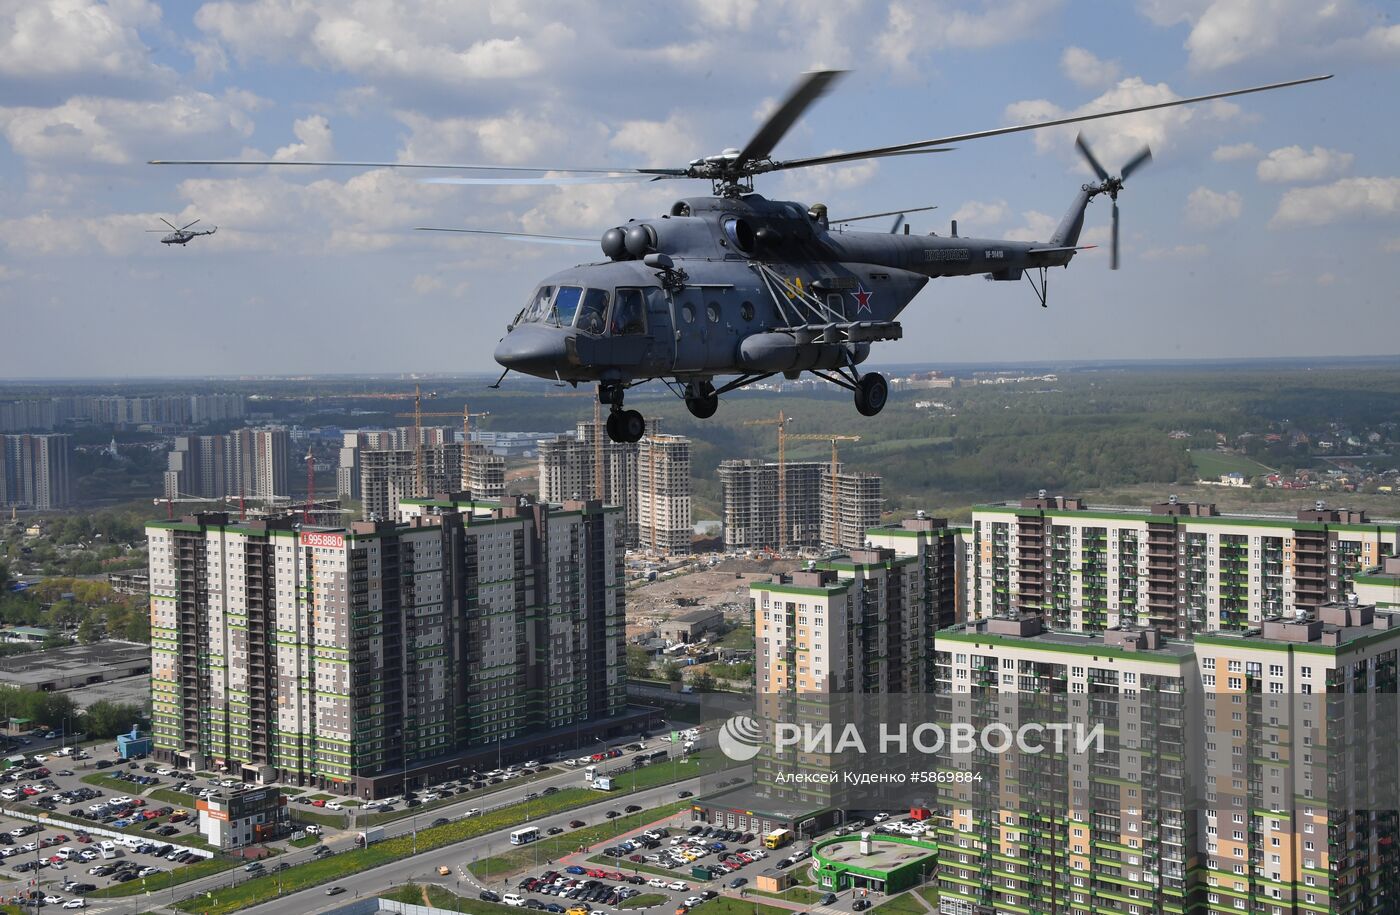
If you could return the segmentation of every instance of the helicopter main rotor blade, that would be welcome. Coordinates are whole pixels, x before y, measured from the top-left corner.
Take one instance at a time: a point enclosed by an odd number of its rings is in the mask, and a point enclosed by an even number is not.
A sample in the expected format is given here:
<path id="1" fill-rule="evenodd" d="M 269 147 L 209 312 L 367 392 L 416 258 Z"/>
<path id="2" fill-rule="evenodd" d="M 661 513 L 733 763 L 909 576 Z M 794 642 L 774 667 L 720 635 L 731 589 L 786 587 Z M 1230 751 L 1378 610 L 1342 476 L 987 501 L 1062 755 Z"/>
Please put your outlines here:
<path id="1" fill-rule="evenodd" d="M 738 165 L 767 158 L 777 144 L 809 107 L 827 91 L 847 71 L 835 70 L 809 72 L 796 84 L 783 101 L 752 137 L 740 153 L 737 161 Z"/>
<path id="2" fill-rule="evenodd" d="M 809 157 L 775 163 L 771 170 L 778 171 L 878 158 L 919 155 L 954 151 L 956 147 L 939 147 L 935 148 L 904 149 L 888 151 L 861 151 Z"/>
<path id="3" fill-rule="evenodd" d="M 599 243 L 598 239 L 513 232 L 462 228 L 428 227 L 415 227 L 416 231 L 444 232 L 480 235 L 499 238 L 505 240 L 573 246 L 593 246 Z"/>
<path id="4" fill-rule="evenodd" d="M 1125 181 L 1135 171 L 1152 161 L 1152 154 L 1149 147 L 1145 146 L 1141 151 L 1124 165 L 1120 174 L 1120 178 Z"/>
<path id="5" fill-rule="evenodd" d="M 1083 134 L 1081 133 L 1076 136 L 1075 145 L 1083 157 L 1085 158 L 1100 181 L 1106 181 L 1110 178 L 1107 171 L 1098 160 L 1084 139 Z"/>
<path id="6" fill-rule="evenodd" d="M 648 176 L 683 176 L 686 172 L 682 169 L 648 168 L 644 169 L 621 167 L 612 168 L 526 167 L 499 165 L 357 161 L 302 161 L 222 159 L 218 160 L 147 160 L 149 165 L 257 166 L 341 167 L 364 168 L 386 168 L 518 172 L 541 174 L 557 173 Z"/>
<path id="7" fill-rule="evenodd" d="M 833 225 L 891 216 L 902 215 L 933 210 L 938 208 L 935 204 L 930 206 L 916 207 L 870 214 L 847 218 L 829 220 L 828 224 Z"/>
<path id="8" fill-rule="evenodd" d="M 1327 74 L 1252 87 L 1127 108 L 961 134 L 890 146 L 873 148 L 840 154 L 840 159 L 828 157 L 779 163 L 778 168 L 790 168 L 835 161 L 877 157 L 967 141 L 1082 122 L 1191 104 L 1218 99 L 1284 88 L 1331 79 L 1333 74 Z"/>
<path id="9" fill-rule="evenodd" d="M 599 175 L 577 175 L 542 177 L 521 176 L 509 177 L 438 177 L 417 179 L 424 184 L 471 185 L 548 186 L 640 182 L 648 182 L 673 177 L 668 175 L 627 174 L 619 175 Z"/>
<path id="10" fill-rule="evenodd" d="M 200 221 L 200 219 L 197 219 L 186 225 L 181 227 L 180 231 L 184 231 L 188 229 Z"/>
<path id="11" fill-rule="evenodd" d="M 161 221 L 163 222 L 173 230 L 179 232 L 177 231 L 181 231 L 170 222 L 163 217 L 160 217 Z M 152 230 L 155 231 L 162 231 L 160 230 Z"/>

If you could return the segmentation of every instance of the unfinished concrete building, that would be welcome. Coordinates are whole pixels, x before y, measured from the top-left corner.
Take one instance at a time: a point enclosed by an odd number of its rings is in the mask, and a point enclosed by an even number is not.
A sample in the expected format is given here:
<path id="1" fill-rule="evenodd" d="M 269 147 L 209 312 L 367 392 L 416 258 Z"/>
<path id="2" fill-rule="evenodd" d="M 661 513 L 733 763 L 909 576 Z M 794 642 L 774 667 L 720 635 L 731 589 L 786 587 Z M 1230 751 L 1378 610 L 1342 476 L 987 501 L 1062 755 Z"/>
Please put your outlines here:
<path id="1" fill-rule="evenodd" d="M 639 444 L 636 463 L 638 484 L 635 489 L 637 527 L 640 548 L 664 555 L 682 555 L 690 553 L 692 527 L 690 456 L 690 439 L 679 435 L 653 434 L 643 438 Z"/>
<path id="2" fill-rule="evenodd" d="M 863 549 L 866 543 L 866 531 L 880 524 L 882 504 L 882 479 L 878 474 L 847 470 L 844 465 L 837 464 L 834 478 L 829 467 L 822 473 L 822 545 L 844 550 Z"/>

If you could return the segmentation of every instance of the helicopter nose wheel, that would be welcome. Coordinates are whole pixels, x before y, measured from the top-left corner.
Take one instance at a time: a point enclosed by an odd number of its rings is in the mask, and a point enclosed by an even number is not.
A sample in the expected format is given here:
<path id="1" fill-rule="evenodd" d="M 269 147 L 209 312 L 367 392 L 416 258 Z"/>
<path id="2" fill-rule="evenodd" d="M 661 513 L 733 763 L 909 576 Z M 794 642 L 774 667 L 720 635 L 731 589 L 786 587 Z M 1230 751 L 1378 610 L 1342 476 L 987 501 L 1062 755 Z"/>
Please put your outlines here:
<path id="1" fill-rule="evenodd" d="M 854 398 L 857 411 L 866 417 L 872 417 L 880 413 L 886 404 L 888 397 L 888 383 L 884 376 L 875 372 L 869 372 L 862 376 L 856 386 Z"/>
<path id="2" fill-rule="evenodd" d="M 622 443 L 637 443 L 646 433 L 646 422 L 641 413 L 635 410 L 613 409 L 609 414 L 606 424 L 606 430 L 609 437 L 612 441 Z"/>
<path id="3" fill-rule="evenodd" d="M 708 419 L 715 415 L 719 404 L 719 398 L 712 384 L 708 381 L 693 382 L 686 387 L 685 402 L 687 408 L 697 419 Z"/>

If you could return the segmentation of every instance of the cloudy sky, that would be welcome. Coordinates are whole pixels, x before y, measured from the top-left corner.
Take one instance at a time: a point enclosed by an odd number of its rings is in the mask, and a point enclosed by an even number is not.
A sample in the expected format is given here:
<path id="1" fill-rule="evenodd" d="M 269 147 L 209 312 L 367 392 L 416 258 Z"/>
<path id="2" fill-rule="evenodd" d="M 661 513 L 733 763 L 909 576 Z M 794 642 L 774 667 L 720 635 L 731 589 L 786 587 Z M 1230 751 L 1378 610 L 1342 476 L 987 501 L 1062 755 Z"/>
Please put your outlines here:
<path id="1" fill-rule="evenodd" d="M 146 0 L 0 0 L 0 377 L 302 372 L 491 371 L 490 349 L 537 279 L 587 255 L 575 250 L 411 232 L 419 224 L 592 235 L 628 217 L 660 213 L 677 197 L 707 193 L 701 182 L 518 189 L 432 186 L 393 170 L 150 167 L 147 158 L 243 157 L 469 162 L 532 166 L 675 165 L 743 142 L 800 71 L 823 66 L 854 71 L 776 149 L 779 159 L 898 142 L 1329 72 L 1330 83 L 1097 124 L 1085 131 L 1110 169 L 1148 141 L 1157 158 L 1122 195 L 1125 269 L 1110 274 L 1105 251 L 1091 252 L 1051 278 L 1051 308 L 1037 308 L 1024 287 L 969 278 L 932 282 L 905 314 L 906 338 L 879 353 L 880 361 L 1154 358 L 1396 353 L 1400 325 L 1395 268 L 1400 259 L 1399 24 L 1386 0 L 701 0 L 663 4 L 513 0 L 229 0 L 157 3 Z M 968 143 L 954 153 L 760 178 L 760 191 L 849 213 L 936 204 L 939 210 L 912 218 L 915 231 L 940 230 L 957 217 L 963 234 L 1044 239 L 1087 174 L 1072 153 L 1073 132 L 1055 130 Z M 158 245 L 160 216 L 182 224 L 198 217 L 220 231 L 183 249 Z M 1087 240 L 1106 237 L 1106 204 L 1091 207 Z"/>

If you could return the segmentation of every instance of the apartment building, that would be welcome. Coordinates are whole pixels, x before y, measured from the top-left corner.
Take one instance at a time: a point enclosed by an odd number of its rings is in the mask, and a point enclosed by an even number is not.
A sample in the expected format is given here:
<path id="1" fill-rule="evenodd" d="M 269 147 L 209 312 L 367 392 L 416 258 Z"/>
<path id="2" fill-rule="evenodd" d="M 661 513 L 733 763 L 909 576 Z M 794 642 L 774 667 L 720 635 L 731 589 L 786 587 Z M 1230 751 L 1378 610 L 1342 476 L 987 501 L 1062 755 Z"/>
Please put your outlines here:
<path id="1" fill-rule="evenodd" d="M 241 428 L 225 435 L 177 436 L 173 450 L 167 456 L 167 469 L 164 475 L 164 490 L 167 498 L 175 499 L 186 496 L 214 499 L 241 497 L 252 499 L 290 499 L 290 432 L 282 427 Z"/>
<path id="2" fill-rule="evenodd" d="M 973 541 L 967 569 L 969 618 L 982 618 L 1024 609 L 1040 613 L 1050 628 L 1098 633 L 1119 625 L 1152 625 L 1171 637 L 1184 638 L 1196 633 L 1256 629 L 1267 616 L 1344 599 L 1357 575 L 1398 552 L 1400 523 L 1370 521 L 1365 512 L 1329 508 L 1321 504 L 1293 515 L 1223 515 L 1212 505 L 1171 500 L 1140 509 L 1091 507 L 1078 499 L 1042 495 L 1013 504 L 975 506 L 972 519 Z"/>
<path id="3" fill-rule="evenodd" d="M 727 550 L 811 548 L 858 549 L 865 547 L 864 532 L 879 523 L 883 505 L 881 477 L 877 474 L 853 471 L 838 462 L 834 477 L 830 462 L 787 462 L 782 473 L 784 498 L 780 501 L 778 464 L 755 460 L 728 460 L 721 463 L 718 472 L 723 488 L 725 546 Z M 786 519 L 785 526 L 779 522 L 780 512 Z"/>
<path id="4" fill-rule="evenodd" d="M 0 435 L 0 505 L 45 511 L 66 507 L 72 502 L 70 463 L 71 441 L 67 434 L 33 434 Z"/>
<path id="5" fill-rule="evenodd" d="M 893 550 L 896 555 L 914 557 L 922 569 L 923 595 L 932 628 L 936 631 L 963 621 L 962 610 L 966 585 L 965 572 L 968 528 L 950 525 L 946 519 L 927 516 L 925 512 L 918 511 L 915 517 L 898 522 L 870 527 L 865 530 L 865 540 L 869 547 Z M 926 685 L 919 689 L 931 690 L 931 682 L 925 677 Z M 931 677 L 932 671 L 930 667 L 925 673 Z"/>
<path id="6" fill-rule="evenodd" d="M 1096 634 L 1047 631 L 1036 612 L 978 620 L 938 634 L 937 671 L 941 720 L 997 720 L 1014 728 L 1027 721 L 1083 721 L 1104 724 L 1103 745 L 989 754 L 960 761 L 982 778 L 946 787 L 937 806 L 938 869 L 934 880 L 940 915 L 964 915 L 989 911 L 1213 915 L 1231 913 L 1390 912 L 1397 897 L 1396 782 L 1393 761 L 1396 747 L 1395 700 L 1400 621 L 1367 605 L 1329 604 L 1289 617 L 1272 617 L 1248 632 L 1199 634 L 1193 642 L 1165 639 L 1154 629 L 1112 629 Z"/>
<path id="7" fill-rule="evenodd" d="M 366 797 L 382 797 L 492 760 L 523 760 L 547 748 L 644 726 L 626 706 L 623 577 L 620 512 L 591 501 L 554 506 L 524 502 L 485 511 L 463 494 L 413 504 L 408 523 L 363 520 L 342 529 L 300 530 L 293 517 L 240 523 L 219 512 L 149 525 L 152 626 L 153 730 L 158 756 L 200 769 L 223 766 L 251 781 L 281 780 Z"/>
<path id="8" fill-rule="evenodd" d="M 690 553 L 692 536 L 690 440 L 683 436 L 664 434 L 651 434 L 644 437 L 637 445 L 636 517 L 639 548 L 663 555 L 686 555 Z"/>
<path id="9" fill-rule="evenodd" d="M 668 555 L 690 552 L 691 515 L 690 444 L 686 437 L 663 434 L 658 422 L 651 421 L 649 434 L 639 443 L 615 443 L 589 421 L 578 423 L 574 434 L 538 443 L 539 497 L 542 502 L 594 497 L 624 510 L 627 549 L 643 548 Z"/>

